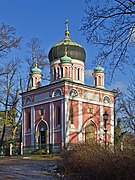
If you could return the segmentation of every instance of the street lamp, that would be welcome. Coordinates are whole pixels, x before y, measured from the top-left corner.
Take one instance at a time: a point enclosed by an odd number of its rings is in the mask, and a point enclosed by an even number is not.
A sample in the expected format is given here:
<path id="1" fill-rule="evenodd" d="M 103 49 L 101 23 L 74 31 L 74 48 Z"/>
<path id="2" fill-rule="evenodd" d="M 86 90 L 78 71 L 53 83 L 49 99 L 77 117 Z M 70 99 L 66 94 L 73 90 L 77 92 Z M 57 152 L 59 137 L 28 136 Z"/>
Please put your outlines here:
<path id="1" fill-rule="evenodd" d="M 106 149 L 107 141 L 107 134 L 106 123 L 108 119 L 108 115 L 109 116 L 105 110 L 105 113 L 103 114 L 104 126 L 105 140 L 105 147 Z"/>

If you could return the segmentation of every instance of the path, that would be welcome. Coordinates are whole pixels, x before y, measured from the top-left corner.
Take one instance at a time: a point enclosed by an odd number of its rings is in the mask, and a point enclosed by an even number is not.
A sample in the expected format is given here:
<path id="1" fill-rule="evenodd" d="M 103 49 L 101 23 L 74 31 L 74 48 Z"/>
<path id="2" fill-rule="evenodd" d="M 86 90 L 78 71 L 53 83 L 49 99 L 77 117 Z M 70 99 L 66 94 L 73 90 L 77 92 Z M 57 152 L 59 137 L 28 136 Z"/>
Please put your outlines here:
<path id="1" fill-rule="evenodd" d="M 19 180 L 39 180 L 37 179 L 44 180 L 54 180 L 59 178 L 57 178 L 52 176 L 47 174 L 48 173 L 44 170 L 49 166 L 52 166 L 57 164 L 58 162 L 58 160 L 46 159 L 40 158 L 42 159 L 30 159 L 10 158 L 0 158 L 0 179 L 4 179 L 8 180 L 12 179 Z"/>

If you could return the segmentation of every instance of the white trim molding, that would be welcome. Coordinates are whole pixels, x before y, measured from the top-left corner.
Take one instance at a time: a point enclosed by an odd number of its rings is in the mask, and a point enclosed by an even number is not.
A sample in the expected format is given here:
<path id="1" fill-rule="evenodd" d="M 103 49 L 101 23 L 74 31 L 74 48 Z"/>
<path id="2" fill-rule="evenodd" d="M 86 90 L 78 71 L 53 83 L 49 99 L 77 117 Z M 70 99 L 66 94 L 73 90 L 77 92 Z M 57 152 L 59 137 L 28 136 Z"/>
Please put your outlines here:
<path id="1" fill-rule="evenodd" d="M 82 142 L 82 103 L 80 100 L 78 103 L 78 133 L 79 131 L 78 138 L 79 142 Z"/>
<path id="2" fill-rule="evenodd" d="M 35 139 L 34 135 L 35 127 L 34 129 L 35 121 L 35 108 L 33 107 L 31 107 L 31 145 L 33 146 L 35 144 L 34 139 Z"/>
<path id="3" fill-rule="evenodd" d="M 111 108 L 110 115 L 110 119 L 111 117 L 110 122 L 110 137 L 111 135 L 110 139 L 110 142 L 113 146 L 114 144 L 114 108 Z"/>
<path id="4" fill-rule="evenodd" d="M 103 143 L 104 133 L 104 128 L 103 115 L 103 105 L 100 105 L 100 143 L 102 144 Z"/>

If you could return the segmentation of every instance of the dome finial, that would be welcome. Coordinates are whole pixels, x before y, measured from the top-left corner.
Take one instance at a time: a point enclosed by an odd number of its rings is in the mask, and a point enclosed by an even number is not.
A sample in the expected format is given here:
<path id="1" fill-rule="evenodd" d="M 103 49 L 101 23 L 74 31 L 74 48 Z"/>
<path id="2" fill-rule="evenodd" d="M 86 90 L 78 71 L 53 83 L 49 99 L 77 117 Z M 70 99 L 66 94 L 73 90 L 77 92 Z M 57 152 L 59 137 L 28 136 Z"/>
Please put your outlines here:
<path id="1" fill-rule="evenodd" d="M 69 21 L 68 18 L 65 23 L 66 24 L 66 28 L 65 35 L 67 37 L 69 37 L 68 25 Z"/>
<path id="2" fill-rule="evenodd" d="M 35 67 L 38 67 L 38 63 L 36 59 Z"/>
<path id="3" fill-rule="evenodd" d="M 104 68 L 100 66 L 100 56 L 98 59 L 98 65 L 97 66 L 94 70 L 95 73 L 104 73 Z"/>
<path id="4" fill-rule="evenodd" d="M 100 65 L 100 56 L 98 59 L 98 68 Z"/>

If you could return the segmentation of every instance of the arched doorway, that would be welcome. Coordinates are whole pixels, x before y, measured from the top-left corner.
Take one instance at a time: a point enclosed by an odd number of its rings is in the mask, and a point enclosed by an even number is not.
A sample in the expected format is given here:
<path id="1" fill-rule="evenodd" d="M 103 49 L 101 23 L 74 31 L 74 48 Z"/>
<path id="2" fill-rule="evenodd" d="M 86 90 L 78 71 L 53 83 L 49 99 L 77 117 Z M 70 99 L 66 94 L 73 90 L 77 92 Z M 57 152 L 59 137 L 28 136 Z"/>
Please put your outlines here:
<path id="1" fill-rule="evenodd" d="M 47 126 L 47 124 L 42 120 L 38 125 L 37 131 L 38 133 L 38 144 L 40 148 L 45 148 L 45 146 L 48 142 L 48 138 L 47 140 L 48 136 L 48 134 L 47 129 L 48 131 Z"/>
<path id="2" fill-rule="evenodd" d="M 91 123 L 89 124 L 85 127 L 85 143 L 96 143 L 97 140 L 96 135 L 96 127 L 94 123 L 93 122 L 89 122 Z"/>

